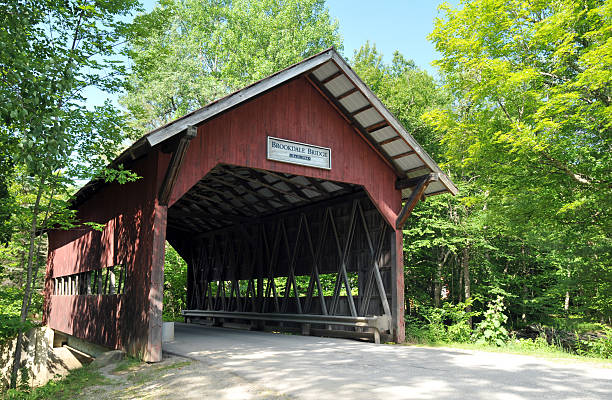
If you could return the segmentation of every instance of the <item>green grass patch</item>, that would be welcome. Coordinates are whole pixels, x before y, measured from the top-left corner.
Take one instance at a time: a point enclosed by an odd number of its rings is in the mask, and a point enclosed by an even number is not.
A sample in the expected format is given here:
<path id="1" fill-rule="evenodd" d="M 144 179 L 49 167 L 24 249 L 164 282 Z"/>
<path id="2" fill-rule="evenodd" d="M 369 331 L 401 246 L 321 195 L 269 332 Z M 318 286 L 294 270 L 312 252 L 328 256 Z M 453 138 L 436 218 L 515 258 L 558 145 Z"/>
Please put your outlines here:
<path id="1" fill-rule="evenodd" d="M 83 393 L 84 389 L 89 387 L 108 383 L 108 381 L 100 372 L 86 365 L 85 367 L 74 370 L 63 379 L 55 381 L 50 381 L 45 385 L 34 389 L 8 390 L 5 394 L 0 395 L 2 400 L 36 400 L 40 399 L 71 400 Z"/>
<path id="2" fill-rule="evenodd" d="M 142 361 L 134 357 L 128 356 L 124 359 L 125 360 L 120 361 L 114 369 L 113 372 L 115 373 L 130 370 L 142 364 Z"/>
<path id="3" fill-rule="evenodd" d="M 167 365 L 160 367 L 155 370 L 156 372 L 160 372 L 172 369 L 176 369 L 184 367 L 189 365 L 193 362 L 191 361 L 182 361 L 184 362 L 179 362 Z"/>
<path id="4" fill-rule="evenodd" d="M 586 356 L 570 353 L 559 347 L 548 345 L 537 341 L 528 340 L 512 340 L 502 346 L 497 346 L 485 344 L 471 343 L 445 342 L 431 343 L 406 343 L 406 345 L 424 347 L 447 347 L 460 349 L 501 353 L 525 355 L 533 356 L 550 360 L 590 362 L 595 362 L 606 368 L 612 368 L 612 360 L 608 359 L 604 359 L 592 356 Z"/>

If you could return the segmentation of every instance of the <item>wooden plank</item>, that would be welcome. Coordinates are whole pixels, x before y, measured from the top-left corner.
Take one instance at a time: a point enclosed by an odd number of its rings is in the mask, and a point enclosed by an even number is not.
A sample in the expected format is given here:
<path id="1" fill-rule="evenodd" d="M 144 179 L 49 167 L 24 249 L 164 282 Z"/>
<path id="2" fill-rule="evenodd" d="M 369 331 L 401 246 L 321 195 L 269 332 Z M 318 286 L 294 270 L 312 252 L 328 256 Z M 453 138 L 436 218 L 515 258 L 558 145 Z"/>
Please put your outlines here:
<path id="1" fill-rule="evenodd" d="M 320 81 L 324 85 L 341 76 L 342 75 L 343 75 L 342 71 L 337 71 L 328 77 Z"/>
<path id="2" fill-rule="evenodd" d="M 363 112 L 371 109 L 375 107 L 371 104 L 369 104 L 350 112 L 350 115 L 354 117 L 355 116 Z"/>
<path id="3" fill-rule="evenodd" d="M 378 143 L 379 146 L 383 146 L 390 143 L 403 139 L 399 136 L 395 136 L 390 138 L 389 138 Z"/>
<path id="4" fill-rule="evenodd" d="M 177 148 L 173 154 L 169 164 L 163 181 L 160 190 L 158 197 L 159 204 L 163 206 L 167 206 L 169 201 L 172 190 L 174 187 L 182 165 L 184 161 L 187 150 L 192 139 L 197 136 L 197 128 L 193 126 L 188 126 L 185 133 L 180 140 Z"/>
<path id="5" fill-rule="evenodd" d="M 395 160 L 408 156 L 415 154 L 415 152 L 411 150 L 412 151 L 409 151 L 392 156 L 393 159 Z"/>
<path id="6" fill-rule="evenodd" d="M 356 87 L 354 87 L 342 93 L 335 98 L 339 101 L 340 101 L 345 98 L 359 91 L 360 90 Z"/>
<path id="7" fill-rule="evenodd" d="M 438 180 L 437 174 L 429 174 L 422 177 L 420 181 L 412 192 L 410 196 L 405 203 L 396 221 L 396 229 L 401 230 L 417 203 L 421 199 L 423 194 L 430 182 Z"/>
<path id="8" fill-rule="evenodd" d="M 387 121 L 383 121 L 376 123 L 365 128 L 365 130 L 369 133 L 371 133 L 378 130 L 383 128 L 389 126 Z"/>

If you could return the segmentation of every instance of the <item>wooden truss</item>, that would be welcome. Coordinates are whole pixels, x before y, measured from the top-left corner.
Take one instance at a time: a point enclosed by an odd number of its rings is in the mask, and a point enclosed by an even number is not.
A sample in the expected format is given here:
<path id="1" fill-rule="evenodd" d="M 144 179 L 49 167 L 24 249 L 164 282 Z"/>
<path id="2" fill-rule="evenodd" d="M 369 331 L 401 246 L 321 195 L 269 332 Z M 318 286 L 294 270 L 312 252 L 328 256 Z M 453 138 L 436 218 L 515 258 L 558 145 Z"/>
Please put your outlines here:
<path id="1" fill-rule="evenodd" d="M 299 207 L 293 211 L 260 218 L 253 222 L 239 221 L 230 226 L 203 233 L 195 237 L 170 235 L 170 241 L 185 258 L 189 265 L 188 308 L 192 310 L 209 311 L 211 317 L 221 312 L 244 316 L 258 314 L 324 316 L 328 328 L 333 326 L 333 318 L 384 316 L 386 321 L 390 321 L 391 272 L 390 237 L 393 231 L 379 214 L 365 194 L 361 191 L 337 198 L 325 205 Z"/>

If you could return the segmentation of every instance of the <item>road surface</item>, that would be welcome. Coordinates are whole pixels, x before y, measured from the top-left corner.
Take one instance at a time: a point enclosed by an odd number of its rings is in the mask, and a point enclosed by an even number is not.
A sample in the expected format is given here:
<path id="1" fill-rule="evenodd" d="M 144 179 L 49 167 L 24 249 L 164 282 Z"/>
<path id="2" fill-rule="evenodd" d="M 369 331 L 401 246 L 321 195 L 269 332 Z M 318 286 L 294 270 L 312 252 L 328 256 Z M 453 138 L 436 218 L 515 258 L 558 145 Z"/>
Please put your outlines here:
<path id="1" fill-rule="evenodd" d="M 175 328 L 175 341 L 164 344 L 164 351 L 202 361 L 217 372 L 225 372 L 230 376 L 235 375 L 266 388 L 295 399 L 311 400 L 338 399 L 500 399 L 508 400 L 531 399 L 608 399 L 612 399 L 612 369 L 587 363 L 555 362 L 529 356 L 463 350 L 389 345 L 378 345 L 349 340 L 235 330 L 176 323 Z"/>

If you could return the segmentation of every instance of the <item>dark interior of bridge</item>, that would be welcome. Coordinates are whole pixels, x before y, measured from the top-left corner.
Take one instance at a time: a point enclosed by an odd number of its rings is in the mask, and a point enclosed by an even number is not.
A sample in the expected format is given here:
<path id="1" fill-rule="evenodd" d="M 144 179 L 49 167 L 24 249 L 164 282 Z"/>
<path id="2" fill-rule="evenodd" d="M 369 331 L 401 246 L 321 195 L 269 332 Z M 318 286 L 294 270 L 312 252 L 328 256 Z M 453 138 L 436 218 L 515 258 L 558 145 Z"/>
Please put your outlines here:
<path id="1" fill-rule="evenodd" d="M 320 330 L 358 336 L 368 335 L 372 326 L 383 327 L 380 333 L 387 333 L 380 321 L 373 323 L 373 319 L 390 318 L 392 249 L 393 231 L 370 200 L 362 187 L 345 183 L 228 165 L 218 165 L 168 209 L 167 239 L 187 263 L 187 308 L 185 318 L 193 322 L 221 324 L 250 322 L 252 326 L 302 330 L 306 326 L 314 332 Z"/>

